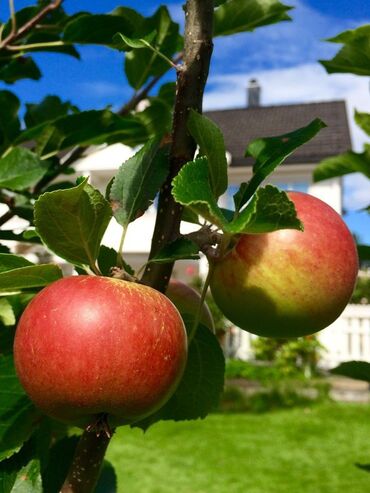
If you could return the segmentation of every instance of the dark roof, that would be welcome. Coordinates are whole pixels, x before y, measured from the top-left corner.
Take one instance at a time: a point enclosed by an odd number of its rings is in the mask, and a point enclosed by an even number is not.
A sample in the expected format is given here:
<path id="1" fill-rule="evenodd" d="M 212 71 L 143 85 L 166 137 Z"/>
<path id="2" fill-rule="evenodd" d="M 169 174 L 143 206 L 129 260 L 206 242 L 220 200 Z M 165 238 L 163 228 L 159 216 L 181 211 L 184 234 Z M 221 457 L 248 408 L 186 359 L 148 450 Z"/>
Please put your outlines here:
<path id="1" fill-rule="evenodd" d="M 313 139 L 299 148 L 285 160 L 286 164 L 302 164 L 317 163 L 323 159 L 346 151 L 351 148 L 351 142 L 345 105 L 344 101 L 323 102 L 274 106 L 262 106 L 254 108 L 247 108 L 213 111 L 204 113 L 219 126 L 224 134 L 226 147 L 232 156 L 232 166 L 241 166 L 251 164 L 252 160 L 244 158 L 244 154 L 248 143 L 255 138 L 281 135 L 295 130 L 308 124 L 317 117 L 321 118 L 328 126 L 320 131 Z"/>

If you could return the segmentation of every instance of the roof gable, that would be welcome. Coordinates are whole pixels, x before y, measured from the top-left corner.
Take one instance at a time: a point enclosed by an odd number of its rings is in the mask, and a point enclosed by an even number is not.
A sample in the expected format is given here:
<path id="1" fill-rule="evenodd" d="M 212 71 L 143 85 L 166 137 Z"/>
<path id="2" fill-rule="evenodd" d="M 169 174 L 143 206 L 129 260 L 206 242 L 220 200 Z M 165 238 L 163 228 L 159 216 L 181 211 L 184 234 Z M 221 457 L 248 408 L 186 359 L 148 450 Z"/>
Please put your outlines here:
<path id="1" fill-rule="evenodd" d="M 232 166 L 252 165 L 252 160 L 244 157 L 245 149 L 251 140 L 261 137 L 269 137 L 284 134 L 305 126 L 319 116 L 328 126 L 320 131 L 313 139 L 299 148 L 285 160 L 286 164 L 302 164 L 317 163 L 323 159 L 346 151 L 351 148 L 351 143 L 345 101 L 326 102 L 298 104 L 222 110 L 205 112 L 205 114 L 219 126 L 224 134 L 226 147 L 232 156 Z"/>

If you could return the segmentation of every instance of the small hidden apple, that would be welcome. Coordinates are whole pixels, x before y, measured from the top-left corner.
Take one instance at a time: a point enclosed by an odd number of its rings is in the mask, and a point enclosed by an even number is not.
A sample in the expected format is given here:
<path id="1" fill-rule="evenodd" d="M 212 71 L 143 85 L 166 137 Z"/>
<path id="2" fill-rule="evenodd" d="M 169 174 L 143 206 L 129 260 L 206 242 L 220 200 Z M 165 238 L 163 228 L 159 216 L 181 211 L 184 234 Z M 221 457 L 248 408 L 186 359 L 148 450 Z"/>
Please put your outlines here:
<path id="1" fill-rule="evenodd" d="M 249 234 L 241 235 L 234 249 L 216 264 L 211 284 L 211 290 L 216 303 L 224 314 L 236 325 L 252 333 L 262 336 L 282 338 L 303 336 L 317 332 L 328 326 L 337 319 L 349 301 L 355 285 L 358 269 L 358 259 L 356 247 L 350 232 L 341 217 L 328 205 L 319 199 L 301 192 L 289 192 L 288 195 L 295 205 L 298 216 L 304 224 L 304 231 L 292 230 L 282 230 L 265 234 Z"/>
<path id="2" fill-rule="evenodd" d="M 20 381 L 32 401 L 46 414 L 56 419 L 83 427 L 98 421 L 100 416 L 107 416 L 109 425 L 114 426 L 133 422 L 152 413 L 164 404 L 174 392 L 183 373 L 187 357 L 187 337 L 181 316 L 169 299 L 158 291 L 140 284 L 100 276 L 73 276 L 59 280 L 40 291 L 25 309 L 17 327 L 14 346 L 15 367 Z"/>
<path id="3" fill-rule="evenodd" d="M 171 279 L 166 291 L 166 295 L 174 304 L 178 309 L 180 313 L 194 315 L 196 314 L 201 298 L 200 294 L 190 286 L 181 281 L 175 279 Z M 204 303 L 201 311 L 200 322 L 209 329 L 214 332 L 214 321 L 208 305 Z"/>

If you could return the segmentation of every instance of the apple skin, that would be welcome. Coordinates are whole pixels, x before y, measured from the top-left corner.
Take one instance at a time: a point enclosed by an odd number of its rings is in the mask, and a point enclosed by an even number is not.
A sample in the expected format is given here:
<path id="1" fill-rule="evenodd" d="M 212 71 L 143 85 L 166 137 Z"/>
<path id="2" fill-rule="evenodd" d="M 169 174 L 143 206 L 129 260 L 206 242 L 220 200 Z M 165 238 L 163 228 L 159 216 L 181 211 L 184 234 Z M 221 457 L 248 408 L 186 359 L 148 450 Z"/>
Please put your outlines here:
<path id="1" fill-rule="evenodd" d="M 17 327 L 14 346 L 15 363 L 17 374 L 26 392 L 37 407 L 53 418 L 81 427 L 95 422 L 99 416 L 106 413 L 110 425 L 115 426 L 132 422 L 148 415 L 163 405 L 174 392 L 183 373 L 187 357 L 187 340 L 185 328 L 180 314 L 166 296 L 150 287 L 107 277 L 87 276 L 73 276 L 59 280 L 45 288 L 32 300 L 25 310 Z"/>
<path id="2" fill-rule="evenodd" d="M 201 298 L 200 294 L 196 290 L 179 280 L 171 279 L 166 291 L 166 295 L 173 303 L 176 306 L 180 313 L 195 315 Z M 200 319 L 200 323 L 207 327 L 213 332 L 215 330 L 213 318 L 208 306 L 205 302 L 202 307 Z"/>
<path id="3" fill-rule="evenodd" d="M 299 217 L 304 225 L 304 232 L 293 230 L 281 230 L 271 233 L 254 235 L 246 234 L 240 237 L 235 247 L 226 257 L 216 264 L 210 287 L 216 303 L 224 314 L 236 325 L 243 329 L 260 336 L 273 337 L 297 337 L 314 333 L 330 325 L 342 312 L 349 301 L 355 285 L 358 269 L 358 259 L 356 247 L 350 232 L 341 217 L 329 206 L 319 199 L 301 192 L 289 192 L 288 196 L 294 203 Z"/>

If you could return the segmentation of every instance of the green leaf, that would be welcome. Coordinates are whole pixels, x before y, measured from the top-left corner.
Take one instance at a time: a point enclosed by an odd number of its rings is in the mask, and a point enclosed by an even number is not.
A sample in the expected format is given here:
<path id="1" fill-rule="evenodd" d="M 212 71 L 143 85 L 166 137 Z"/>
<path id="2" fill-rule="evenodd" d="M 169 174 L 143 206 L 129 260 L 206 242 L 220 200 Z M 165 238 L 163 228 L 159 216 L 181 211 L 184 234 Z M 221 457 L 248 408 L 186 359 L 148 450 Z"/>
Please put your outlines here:
<path id="1" fill-rule="evenodd" d="M 32 127 L 40 124 L 45 122 L 49 122 L 66 115 L 75 108 L 69 101 L 63 103 L 58 96 L 49 95 L 44 98 L 39 104 L 33 104 L 27 103 L 26 106 L 27 110 L 24 117 L 25 122 L 28 127 Z"/>
<path id="2" fill-rule="evenodd" d="M 44 493 L 41 476 L 41 462 L 40 458 L 41 452 L 40 447 L 42 442 L 34 436 L 22 447 L 21 451 L 11 457 L 11 458 L 0 463 L 0 489 L 1 493 Z"/>
<path id="3" fill-rule="evenodd" d="M 41 73 L 39 69 L 35 63 L 32 58 L 23 56 L 22 57 L 16 58 L 4 63 L 0 63 L 0 79 L 9 84 L 11 84 L 21 79 L 26 79 L 39 80 L 41 77 Z"/>
<path id="4" fill-rule="evenodd" d="M 63 277 L 62 272 L 59 266 L 51 264 L 44 265 L 40 264 L 41 265 L 34 265 L 15 269 L 5 272 L 0 272 L 0 293 L 5 293 L 17 291 L 24 289 L 39 287 L 43 287 Z"/>
<path id="5" fill-rule="evenodd" d="M 331 373 L 348 377 L 353 379 L 362 380 L 370 383 L 370 363 L 362 361 L 350 361 L 339 364 L 339 366 L 331 370 Z"/>
<path id="6" fill-rule="evenodd" d="M 112 203 L 115 217 L 119 224 L 126 228 L 128 224 L 143 214 L 155 197 L 157 193 L 167 176 L 169 168 L 168 157 L 164 152 L 158 152 L 159 148 L 159 141 L 155 139 L 147 142 L 137 153 L 124 163 L 122 164 L 117 173 L 110 189 L 110 199 Z"/>
<path id="7" fill-rule="evenodd" d="M 205 418 L 209 412 L 213 410 L 217 405 L 224 386 L 224 380 L 225 362 L 223 352 L 215 335 L 205 326 L 199 325 L 195 335 L 189 347 L 188 358 L 184 374 L 180 383 L 174 394 L 166 404 L 157 412 L 142 421 L 133 424 L 133 426 L 141 428 L 145 430 L 154 423 L 160 420 L 176 420 L 174 421 L 201 419 Z M 192 323 L 189 316 L 189 325 L 193 324 Z"/>
<path id="8" fill-rule="evenodd" d="M 370 76 L 370 24 L 367 24 L 356 29 L 343 32 L 334 37 L 327 40 L 331 42 L 344 44 L 344 45 L 332 60 L 320 60 L 320 63 L 324 66 L 328 73 L 350 73 L 365 76 Z"/>
<path id="9" fill-rule="evenodd" d="M 113 466 L 109 461 L 104 461 L 101 473 L 98 480 L 94 493 L 117 493 L 117 477 Z"/>
<path id="10" fill-rule="evenodd" d="M 127 78 L 131 86 L 137 90 L 152 76 L 159 76 L 168 71 L 169 67 L 168 63 L 157 53 L 161 53 L 165 58 L 171 58 L 177 51 L 181 50 L 179 31 L 179 26 L 171 20 L 168 10 L 165 6 L 160 6 L 153 16 L 145 19 L 135 32 L 133 37 L 136 39 L 145 39 L 150 33 L 156 32 L 156 37 L 150 43 L 156 51 L 154 53 L 152 49 L 141 47 L 128 52 L 125 57 L 125 69 Z"/>
<path id="11" fill-rule="evenodd" d="M 361 112 L 355 111 L 355 120 L 356 122 L 367 135 L 370 136 L 370 114 Z M 369 35 L 369 39 L 370 41 L 370 37 Z"/>
<path id="12" fill-rule="evenodd" d="M 79 436 L 71 436 L 69 437 L 65 437 L 55 443 L 51 448 L 49 453 L 47 465 L 43 473 L 43 481 L 45 493 L 59 493 L 68 472 L 73 456 L 75 449 L 79 440 Z"/>
<path id="13" fill-rule="evenodd" d="M 210 179 L 213 191 L 216 199 L 226 191 L 228 183 L 226 152 L 224 140 L 222 133 L 218 126 L 208 118 L 191 109 L 188 119 L 187 125 L 191 134 L 199 146 L 200 155 L 208 157 Z"/>
<path id="14" fill-rule="evenodd" d="M 116 47 L 121 50 L 125 51 L 129 48 L 136 49 L 141 49 L 146 48 L 155 49 L 150 45 L 153 41 L 157 34 L 154 30 L 143 38 L 137 39 L 130 38 L 121 33 L 117 33 L 114 37 L 114 42 Z"/>
<path id="15" fill-rule="evenodd" d="M 72 263 L 81 266 L 90 265 L 93 269 L 99 252 L 100 243 L 112 215 L 111 207 L 99 191 L 95 189 L 85 180 L 77 186 L 71 189 L 48 192 L 40 196 L 35 205 L 35 223 L 36 229 L 42 240 L 54 253 Z"/>
<path id="16" fill-rule="evenodd" d="M 37 424 L 37 420 L 40 415 L 26 395 L 20 384 L 15 372 L 12 354 L 4 355 L 0 354 L 0 377 L 1 381 L 0 390 L 0 460 L 6 459 L 18 451 L 26 440 L 30 437 Z"/>
<path id="17" fill-rule="evenodd" d="M 181 219 L 183 221 L 195 224 L 200 225 L 200 223 L 198 215 L 192 211 L 189 207 L 184 207 Z"/>
<path id="18" fill-rule="evenodd" d="M 370 260 L 370 246 L 368 245 L 357 245 L 357 249 L 360 261 L 361 262 L 369 262 Z"/>
<path id="19" fill-rule="evenodd" d="M 41 242 L 39 238 L 37 237 L 33 237 L 24 238 L 23 233 L 19 233 L 19 234 L 15 233 L 11 230 L 0 230 L 0 238 L 1 240 L 12 241 L 29 243 L 40 244 Z"/>
<path id="20" fill-rule="evenodd" d="M 228 35 L 248 31 L 252 31 L 256 28 L 267 25 L 276 23 L 281 21 L 292 20 L 286 13 L 293 8 L 283 4 L 276 0 L 228 0 L 220 3 L 223 3 L 215 10 L 214 17 L 214 36 Z"/>
<path id="21" fill-rule="evenodd" d="M 1 110 L 0 115 L 0 156 L 4 150 L 8 148 L 20 132 L 20 122 L 18 117 L 18 113 L 20 106 L 20 102 L 16 95 L 6 90 L 2 90 L 0 93 L 0 106 Z"/>
<path id="22" fill-rule="evenodd" d="M 324 180 L 356 172 L 360 172 L 370 179 L 370 145 L 365 145 L 365 149 L 363 153 L 356 153 L 352 151 L 348 151 L 345 153 L 332 157 L 326 159 L 320 162 L 313 172 L 313 178 L 315 182 Z"/>
<path id="23" fill-rule="evenodd" d="M 197 244 L 190 240 L 186 238 L 178 238 L 178 239 L 168 244 L 159 251 L 155 256 L 150 259 L 148 263 L 167 263 L 182 259 L 199 259 L 199 248 Z"/>
<path id="24" fill-rule="evenodd" d="M 132 36 L 137 28 L 142 23 L 143 19 L 141 15 L 132 9 L 121 7 L 115 11 L 117 15 L 111 15 L 93 14 L 85 13 L 72 20 L 66 24 L 63 38 L 65 42 L 85 44 L 101 44 L 109 46 L 114 46 L 113 37 L 117 32 L 123 32 L 128 36 Z"/>
<path id="25" fill-rule="evenodd" d="M 0 254 L 0 273 L 1 273 L 15 269 L 17 269 L 34 265 L 34 264 L 26 259 L 27 258 L 22 257 L 12 254 Z"/>
<path id="26" fill-rule="evenodd" d="M 256 161 L 253 167 L 253 175 L 247 186 L 243 186 L 244 191 L 243 196 L 238 196 L 238 202 L 241 208 L 250 199 L 264 179 L 275 170 L 275 168 L 279 165 L 296 149 L 314 137 L 320 130 L 326 126 L 320 119 L 315 119 L 308 125 L 289 133 L 280 136 L 256 139 L 249 144 L 246 151 L 246 156 L 252 156 Z"/>
<path id="27" fill-rule="evenodd" d="M 170 133 L 172 122 L 172 108 L 163 100 L 159 98 L 151 98 L 149 106 L 142 111 L 135 113 L 134 118 L 142 124 L 146 131 L 149 138 L 162 138 L 166 133 Z"/>
<path id="28" fill-rule="evenodd" d="M 205 156 L 194 160 L 184 165 L 172 183 L 173 187 L 172 192 L 176 202 L 188 207 L 195 213 L 203 217 L 212 223 L 220 227 L 224 227 L 227 222 L 222 212 L 218 206 L 211 187 L 209 173 L 208 159 Z"/>
<path id="29" fill-rule="evenodd" d="M 289 199 L 286 193 L 268 184 L 266 187 L 258 189 L 251 200 L 243 211 L 228 226 L 227 231 L 234 234 L 246 233 L 253 234 L 265 233 L 275 231 L 281 229 L 298 229 L 303 231 L 303 226 L 297 216 L 294 204 Z"/>
<path id="30" fill-rule="evenodd" d="M 17 147 L 9 152 L 6 156 L 0 159 L 0 187 L 7 188 L 16 191 L 23 190 L 35 185 L 46 173 L 48 169 L 47 163 L 44 162 L 39 159 L 36 154 L 25 148 Z"/>
<path id="31" fill-rule="evenodd" d="M 26 130 L 20 134 L 16 141 L 18 143 L 37 140 L 37 153 L 42 156 L 55 154 L 62 150 L 78 145 L 86 146 L 118 141 L 124 142 L 130 145 L 136 145 L 143 133 L 143 125 L 131 116 L 127 117 L 121 117 L 108 110 L 91 110 L 65 116 L 58 119 L 52 122 L 45 122 Z"/>
<path id="32" fill-rule="evenodd" d="M 104 276 L 111 276 L 111 268 L 117 266 L 117 261 L 118 255 L 117 251 L 104 245 L 101 245 L 98 258 L 98 265 L 101 272 Z M 135 273 L 134 269 L 122 259 L 120 259 L 126 272 L 131 275 L 134 275 Z"/>
<path id="33" fill-rule="evenodd" d="M 11 326 L 15 324 L 16 322 L 15 315 L 11 304 L 6 298 L 2 297 L 0 299 L 0 319 L 4 326 Z"/>

